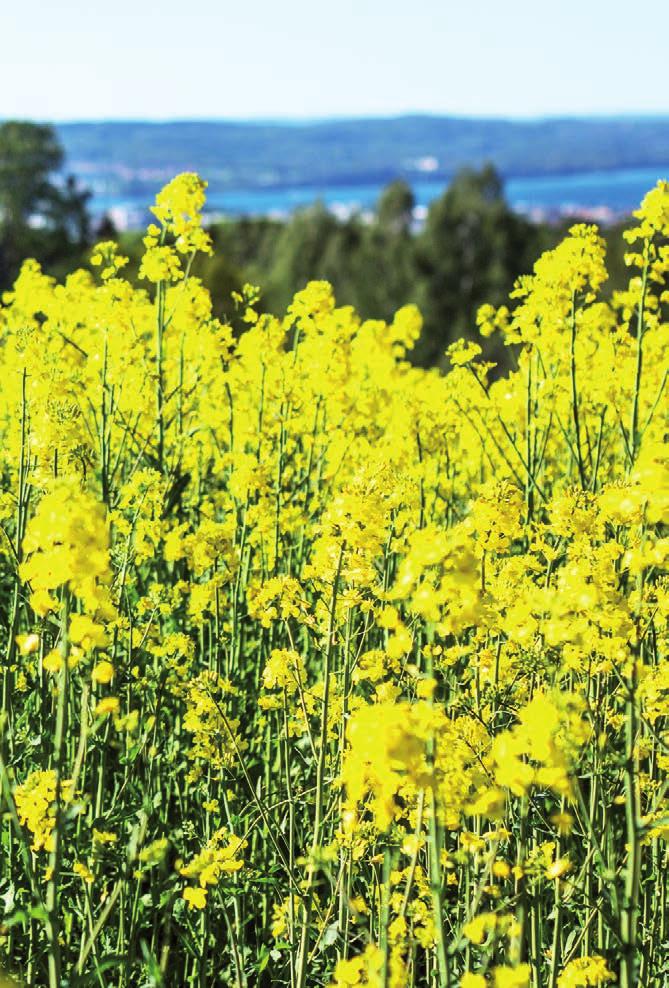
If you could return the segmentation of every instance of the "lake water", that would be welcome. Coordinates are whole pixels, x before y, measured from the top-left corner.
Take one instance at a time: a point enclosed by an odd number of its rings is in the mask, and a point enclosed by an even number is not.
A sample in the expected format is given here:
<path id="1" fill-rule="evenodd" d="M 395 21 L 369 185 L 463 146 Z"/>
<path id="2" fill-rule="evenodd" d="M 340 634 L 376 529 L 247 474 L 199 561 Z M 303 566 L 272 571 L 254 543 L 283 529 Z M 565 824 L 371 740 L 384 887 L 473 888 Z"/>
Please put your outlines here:
<path id="1" fill-rule="evenodd" d="M 506 197 L 514 209 L 538 217 L 549 217 L 584 212 L 604 222 L 612 220 L 637 208 L 645 193 L 661 178 L 669 178 L 668 167 L 584 172 L 571 174 L 509 178 L 505 182 Z M 362 185 L 220 189 L 209 186 L 206 208 L 212 213 L 231 216 L 252 215 L 285 216 L 298 209 L 320 201 L 341 216 L 373 209 L 383 187 L 377 184 Z M 147 219 L 145 198 L 130 198 L 96 194 L 92 197 L 91 208 L 97 216 L 109 211 L 119 226 L 139 226 Z M 430 203 L 443 192 L 445 183 L 427 178 L 413 184 L 419 219 Z"/>

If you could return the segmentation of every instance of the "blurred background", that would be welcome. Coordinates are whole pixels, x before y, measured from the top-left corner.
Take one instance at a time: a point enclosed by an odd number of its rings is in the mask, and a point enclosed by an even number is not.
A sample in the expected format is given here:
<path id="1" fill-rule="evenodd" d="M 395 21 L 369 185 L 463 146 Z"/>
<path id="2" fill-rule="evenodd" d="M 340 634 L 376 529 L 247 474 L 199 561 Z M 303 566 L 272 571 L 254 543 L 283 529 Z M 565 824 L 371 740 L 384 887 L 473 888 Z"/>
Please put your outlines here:
<path id="1" fill-rule="evenodd" d="M 86 262 L 92 243 L 115 237 L 137 270 L 150 203 L 161 186 L 180 170 L 198 171 L 209 183 L 207 218 L 217 251 L 194 272 L 210 287 L 219 315 L 228 315 L 231 292 L 249 280 L 261 286 L 264 307 L 280 312 L 309 278 L 330 279 L 342 304 L 355 304 L 363 317 L 389 318 L 398 306 L 415 301 L 424 312 L 425 331 L 414 358 L 423 365 L 439 363 L 450 340 L 474 331 L 476 309 L 482 302 L 503 303 L 515 280 L 578 219 L 599 224 L 608 241 L 611 275 L 606 292 L 622 286 L 627 276 L 619 233 L 647 190 L 669 174 L 669 102 L 664 71 L 669 5 L 659 0 L 640 0 L 631 10 L 597 0 L 564 0 L 551 8 L 524 0 L 456 4 L 446 0 L 326 2 L 252 0 L 245 4 L 200 0 L 190 6 L 171 0 L 154 7 L 140 0 L 119 0 L 102 10 L 78 0 L 48 6 L 28 0 L 1 15 L 4 54 L 0 63 L 0 290 L 9 289 L 25 257 L 35 257 L 58 278 Z"/>

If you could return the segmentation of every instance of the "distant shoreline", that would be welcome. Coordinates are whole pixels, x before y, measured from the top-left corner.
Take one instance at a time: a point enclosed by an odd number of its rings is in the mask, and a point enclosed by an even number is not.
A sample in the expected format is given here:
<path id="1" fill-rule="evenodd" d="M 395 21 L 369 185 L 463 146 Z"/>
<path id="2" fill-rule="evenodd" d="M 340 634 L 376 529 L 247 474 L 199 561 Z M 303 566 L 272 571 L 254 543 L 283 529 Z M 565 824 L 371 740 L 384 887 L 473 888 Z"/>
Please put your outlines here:
<path id="1" fill-rule="evenodd" d="M 506 197 L 513 209 L 538 222 L 556 222 L 577 216 L 606 226 L 622 219 L 637 208 L 643 196 L 660 178 L 669 176 L 669 164 L 666 168 L 624 169 L 509 178 L 504 184 Z M 297 186 L 227 187 L 211 181 L 208 191 L 207 212 L 211 221 L 244 217 L 265 217 L 282 220 L 296 211 L 321 203 L 343 221 L 358 213 L 364 218 L 371 213 L 386 182 L 343 183 L 335 185 L 305 184 Z M 130 194 L 108 190 L 104 178 L 88 175 L 79 175 L 85 185 L 90 178 L 94 193 L 90 206 L 92 214 L 98 218 L 107 213 L 120 231 L 141 228 L 150 218 L 148 207 L 163 179 L 145 180 Z M 448 183 L 436 176 L 410 183 L 416 199 L 414 218 L 418 226 L 423 222 L 430 203 L 442 194 Z"/>

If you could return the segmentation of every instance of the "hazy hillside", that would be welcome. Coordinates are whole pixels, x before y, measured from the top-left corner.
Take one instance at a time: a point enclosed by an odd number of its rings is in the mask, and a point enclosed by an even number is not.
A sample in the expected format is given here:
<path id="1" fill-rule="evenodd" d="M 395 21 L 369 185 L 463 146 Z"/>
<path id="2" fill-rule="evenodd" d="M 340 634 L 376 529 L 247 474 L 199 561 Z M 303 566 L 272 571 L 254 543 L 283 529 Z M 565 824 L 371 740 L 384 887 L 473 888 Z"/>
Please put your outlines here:
<path id="1" fill-rule="evenodd" d="M 384 182 L 400 175 L 410 178 L 428 174 L 433 178 L 450 177 L 459 167 L 492 161 L 504 176 L 538 175 L 601 169 L 627 168 L 669 164 L 669 117 L 549 119 L 524 121 L 423 116 L 408 116 L 389 119 L 362 119 L 304 123 L 249 123 L 210 121 L 69 123 L 57 126 L 71 166 L 79 175 L 104 176 L 126 190 L 137 191 L 146 183 L 185 169 L 197 169 L 219 185 L 304 185 L 328 183 Z"/>

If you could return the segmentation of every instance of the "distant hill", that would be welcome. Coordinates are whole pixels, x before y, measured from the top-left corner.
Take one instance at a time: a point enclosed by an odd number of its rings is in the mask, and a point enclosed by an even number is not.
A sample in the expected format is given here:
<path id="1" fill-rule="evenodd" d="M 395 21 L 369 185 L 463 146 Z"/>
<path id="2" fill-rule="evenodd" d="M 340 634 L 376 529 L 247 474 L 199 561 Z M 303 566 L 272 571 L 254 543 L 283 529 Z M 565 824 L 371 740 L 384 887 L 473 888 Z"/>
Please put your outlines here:
<path id="1" fill-rule="evenodd" d="M 463 165 L 476 166 L 491 160 L 504 177 L 525 176 L 669 165 L 669 117 L 574 118 L 529 120 L 477 119 L 416 115 L 394 118 L 350 119 L 303 123 L 206 121 L 142 122 L 90 122 L 61 124 L 56 127 L 68 158 L 68 166 L 85 181 L 104 182 L 108 191 L 133 195 L 154 189 L 157 181 L 183 170 L 197 170 L 219 188 L 371 183 L 384 183 L 397 177 L 447 179 Z"/>

